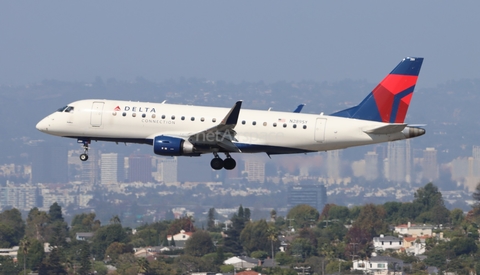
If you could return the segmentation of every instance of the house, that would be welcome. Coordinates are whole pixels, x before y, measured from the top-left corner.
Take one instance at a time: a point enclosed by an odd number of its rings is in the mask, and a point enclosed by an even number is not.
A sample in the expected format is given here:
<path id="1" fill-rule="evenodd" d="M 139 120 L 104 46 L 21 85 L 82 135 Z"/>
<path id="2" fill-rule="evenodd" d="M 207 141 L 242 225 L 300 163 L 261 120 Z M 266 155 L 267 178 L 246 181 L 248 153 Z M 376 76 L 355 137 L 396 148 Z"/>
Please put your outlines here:
<path id="1" fill-rule="evenodd" d="M 404 240 L 403 248 L 405 252 L 411 255 L 415 255 L 416 256 L 424 254 L 426 251 L 426 239 L 431 238 L 430 236 L 426 235 L 422 236 L 412 237 L 405 237 Z"/>
<path id="2" fill-rule="evenodd" d="M 76 235 L 76 240 L 83 241 L 85 241 L 91 239 L 94 235 L 94 233 L 92 232 L 77 232 Z"/>
<path id="3" fill-rule="evenodd" d="M 408 224 L 404 224 L 395 226 L 394 232 L 396 232 L 404 236 L 415 236 L 413 237 L 427 235 L 432 236 L 434 226 L 425 224 L 419 225 L 411 224 L 411 222 L 406 223 Z"/>
<path id="4" fill-rule="evenodd" d="M 180 232 L 174 235 L 167 235 L 167 240 L 170 242 L 172 240 L 172 236 L 175 243 L 175 247 L 180 248 L 184 248 L 185 246 L 186 241 L 193 235 L 193 232 L 186 232 L 185 230 L 181 230 Z"/>
<path id="5" fill-rule="evenodd" d="M 236 256 L 228 259 L 224 261 L 225 266 L 226 265 L 232 265 L 237 269 L 250 269 L 257 266 L 261 265 L 261 261 L 257 259 L 244 256 Z"/>
<path id="6" fill-rule="evenodd" d="M 404 264 L 402 260 L 391 257 L 385 256 L 376 256 L 378 257 L 373 257 L 368 260 L 357 260 L 353 261 L 353 266 L 352 270 L 359 270 L 364 272 L 364 273 L 380 275 L 387 274 L 389 273 L 389 271 L 402 272 Z"/>
<path id="7" fill-rule="evenodd" d="M 373 245 L 375 250 L 378 251 L 384 251 L 388 249 L 397 250 L 401 249 L 403 244 L 403 243 L 402 239 L 396 237 L 390 236 L 384 236 L 383 234 L 379 236 L 381 237 L 374 237 L 373 240 Z"/>
<path id="8" fill-rule="evenodd" d="M 11 248 L 0 248 L 0 256 L 4 256 L 7 257 L 7 256 L 12 258 L 16 258 L 17 257 L 18 249 L 19 251 L 19 246 L 14 246 Z"/>
<path id="9" fill-rule="evenodd" d="M 236 273 L 236 275 L 264 275 L 264 274 L 254 271 L 244 271 Z"/>

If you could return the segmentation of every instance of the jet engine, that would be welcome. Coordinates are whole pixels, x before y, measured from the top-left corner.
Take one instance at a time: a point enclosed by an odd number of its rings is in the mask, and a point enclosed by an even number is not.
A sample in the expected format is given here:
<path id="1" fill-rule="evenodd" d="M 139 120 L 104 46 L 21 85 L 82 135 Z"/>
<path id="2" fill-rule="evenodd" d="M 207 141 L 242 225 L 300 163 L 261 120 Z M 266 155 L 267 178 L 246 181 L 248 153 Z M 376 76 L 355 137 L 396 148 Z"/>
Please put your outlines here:
<path id="1" fill-rule="evenodd" d="M 194 153 L 194 146 L 188 141 L 181 138 L 166 136 L 161 135 L 154 138 L 153 147 L 154 153 L 158 155 L 171 156 L 175 156 L 188 155 Z"/>

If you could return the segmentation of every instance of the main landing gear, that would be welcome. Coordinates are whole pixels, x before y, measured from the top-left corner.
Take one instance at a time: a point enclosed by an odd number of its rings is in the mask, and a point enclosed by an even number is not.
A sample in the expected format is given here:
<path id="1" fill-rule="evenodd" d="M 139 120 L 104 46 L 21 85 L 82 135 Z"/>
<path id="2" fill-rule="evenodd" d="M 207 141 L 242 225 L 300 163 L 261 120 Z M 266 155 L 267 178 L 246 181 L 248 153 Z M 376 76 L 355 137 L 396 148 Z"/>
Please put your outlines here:
<path id="1" fill-rule="evenodd" d="M 231 157 L 229 153 L 225 153 L 227 158 L 224 160 L 221 159 L 215 151 L 214 153 L 214 158 L 212 159 L 210 164 L 211 164 L 212 169 L 217 170 L 224 168 L 227 170 L 231 170 L 235 168 L 236 166 L 236 161 Z"/>
<path id="2" fill-rule="evenodd" d="M 89 140 L 84 140 L 78 139 L 77 142 L 79 143 L 83 143 L 83 145 L 84 153 L 80 155 L 80 160 L 83 161 L 87 161 L 88 159 L 88 153 L 89 145 L 91 141 Z"/>

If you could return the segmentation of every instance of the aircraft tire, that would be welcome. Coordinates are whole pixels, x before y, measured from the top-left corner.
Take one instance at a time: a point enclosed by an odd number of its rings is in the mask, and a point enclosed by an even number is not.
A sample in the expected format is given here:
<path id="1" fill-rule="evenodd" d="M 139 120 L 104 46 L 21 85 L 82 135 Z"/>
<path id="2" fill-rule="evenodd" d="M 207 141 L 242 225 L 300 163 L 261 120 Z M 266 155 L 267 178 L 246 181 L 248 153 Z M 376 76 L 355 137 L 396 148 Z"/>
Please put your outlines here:
<path id="1" fill-rule="evenodd" d="M 226 160 L 225 158 L 223 165 L 226 170 L 231 170 L 235 168 L 236 166 L 236 161 L 232 158 L 227 158 Z"/>
<path id="2" fill-rule="evenodd" d="M 81 154 L 80 156 L 80 160 L 83 161 L 87 161 L 88 159 L 88 155 L 86 154 Z"/>
<path id="3" fill-rule="evenodd" d="M 219 170 L 223 168 L 224 166 L 224 161 L 220 158 L 213 158 L 210 164 L 211 164 L 212 169 L 217 170 Z"/>

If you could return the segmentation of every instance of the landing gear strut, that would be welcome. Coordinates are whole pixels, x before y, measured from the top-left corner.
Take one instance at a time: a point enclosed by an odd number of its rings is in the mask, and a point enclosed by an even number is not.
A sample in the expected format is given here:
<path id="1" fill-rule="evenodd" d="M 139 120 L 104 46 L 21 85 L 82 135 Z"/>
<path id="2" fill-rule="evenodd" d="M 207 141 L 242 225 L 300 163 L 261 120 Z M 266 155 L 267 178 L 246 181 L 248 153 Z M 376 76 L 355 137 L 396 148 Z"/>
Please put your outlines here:
<path id="1" fill-rule="evenodd" d="M 78 139 L 77 142 L 79 143 L 83 143 L 83 145 L 84 153 L 80 155 L 80 160 L 83 161 L 87 161 L 88 159 L 88 152 L 90 141 L 91 140 L 84 140 Z"/>
<path id="2" fill-rule="evenodd" d="M 231 170 L 235 168 L 236 166 L 236 161 L 231 157 L 229 153 L 225 153 L 226 155 L 226 159 L 224 160 L 221 159 L 215 151 L 214 154 L 214 158 L 212 159 L 210 164 L 211 164 L 212 169 L 217 170 L 224 168 L 227 170 Z"/>

